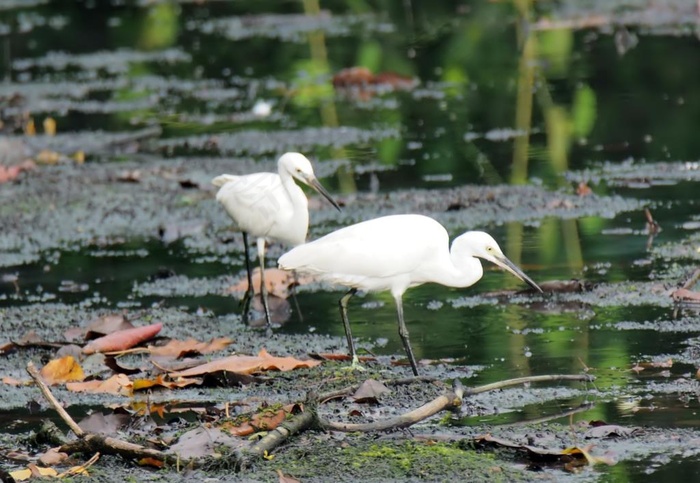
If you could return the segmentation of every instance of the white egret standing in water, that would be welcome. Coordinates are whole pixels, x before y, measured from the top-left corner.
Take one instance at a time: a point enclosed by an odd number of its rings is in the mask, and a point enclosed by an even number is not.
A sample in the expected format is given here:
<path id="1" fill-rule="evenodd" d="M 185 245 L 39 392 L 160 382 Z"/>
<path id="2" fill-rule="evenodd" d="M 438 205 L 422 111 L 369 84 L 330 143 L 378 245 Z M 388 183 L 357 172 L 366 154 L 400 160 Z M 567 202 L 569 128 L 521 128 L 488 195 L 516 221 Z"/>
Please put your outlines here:
<path id="1" fill-rule="evenodd" d="M 340 210 L 339 206 L 316 178 L 311 163 L 304 155 L 294 152 L 287 152 L 278 159 L 278 173 L 255 173 L 241 176 L 226 174 L 218 176 L 212 180 L 213 185 L 220 187 L 216 197 L 243 233 L 248 284 L 248 289 L 245 296 L 244 313 L 247 313 L 248 305 L 254 294 L 249 256 L 248 234 L 256 238 L 261 274 L 261 293 L 267 324 L 271 324 L 270 312 L 264 277 L 264 268 L 265 244 L 268 239 L 294 246 L 302 244 L 306 241 L 308 226 L 308 201 L 302 189 L 295 183 L 295 179 L 312 187 L 327 199 L 336 209 Z"/>
<path id="2" fill-rule="evenodd" d="M 483 275 L 483 269 L 479 258 L 490 261 L 508 271 L 540 292 L 539 286 L 505 256 L 496 242 L 489 234 L 479 231 L 469 231 L 455 238 L 450 248 L 448 233 L 440 223 L 430 217 L 413 214 L 380 217 L 340 229 L 314 241 L 296 247 L 279 258 L 279 268 L 314 274 L 329 282 L 346 286 L 351 288 L 340 300 L 340 309 L 349 348 L 353 361 L 353 367 L 357 367 L 358 361 L 347 315 L 348 300 L 359 290 L 370 291 L 390 291 L 396 303 L 400 336 L 414 374 L 418 374 L 417 365 L 411 347 L 403 313 L 402 296 L 408 288 L 431 282 L 451 287 L 467 287 L 476 283 Z"/>

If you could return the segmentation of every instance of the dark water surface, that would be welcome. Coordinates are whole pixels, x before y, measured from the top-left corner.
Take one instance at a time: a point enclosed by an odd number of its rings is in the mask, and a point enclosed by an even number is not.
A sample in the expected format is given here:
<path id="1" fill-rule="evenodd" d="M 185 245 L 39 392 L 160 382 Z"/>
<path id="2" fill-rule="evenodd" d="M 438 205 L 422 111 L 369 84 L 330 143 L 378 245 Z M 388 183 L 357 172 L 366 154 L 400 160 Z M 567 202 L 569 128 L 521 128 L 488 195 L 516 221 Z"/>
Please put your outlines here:
<path id="1" fill-rule="evenodd" d="M 321 2 L 299 2 L 181 2 L 39 2 L 29 7 L 0 6 L 0 95 L 5 135 L 19 135 L 28 113 L 41 133 L 43 119 L 53 117 L 68 146 L 53 148 L 65 155 L 84 149 L 87 165 L 166 157 L 175 160 L 205 157 L 230 159 L 229 173 L 237 173 L 241 158 L 264 162 L 267 170 L 282 151 L 301 150 L 330 174 L 321 181 L 351 207 L 354 193 L 386 193 L 413 188 L 446 188 L 464 185 L 532 184 L 573 194 L 580 179 L 587 179 L 594 193 L 644 201 L 663 229 L 650 243 L 642 210 L 603 213 L 566 219 L 546 217 L 524 224 L 499 220 L 484 226 L 447 226 L 452 236 L 472 227 L 488 230 L 535 281 L 578 279 L 609 286 L 612 300 L 621 282 L 644 283 L 658 279 L 666 290 L 678 285 L 694 270 L 692 261 L 662 256 L 653 250 L 688 239 L 698 229 L 697 182 L 683 178 L 661 181 L 649 165 L 679 166 L 696 161 L 700 147 L 700 78 L 694 20 L 684 14 L 695 2 L 670 2 L 671 20 L 663 25 L 642 21 L 588 28 L 533 29 L 527 41 L 522 12 L 509 2 L 391 2 L 376 10 L 362 2 Z M 572 418 L 661 428 L 698 427 L 698 395 L 660 386 L 682 379 L 694 380 L 699 361 L 689 349 L 698 332 L 654 328 L 697 317 L 695 310 L 671 305 L 584 302 L 470 303 L 479 293 L 524 288 L 514 278 L 488 267 L 482 281 L 465 291 L 427 285 L 410 290 L 403 300 L 416 357 L 455 359 L 458 363 L 482 368 L 471 381 L 485 382 L 533 374 L 577 373 L 590 368 L 600 389 L 614 388 L 615 400 L 560 400 L 464 424 L 517 422 L 591 401 L 593 408 Z M 226 262 L 191 251 L 182 240 L 166 245 L 154 237 L 130 240 L 116 245 L 52 251 L 25 265 L 4 264 L 0 273 L 17 274 L 23 295 L 15 297 L 12 283 L 0 283 L 0 304 L 5 307 L 46 300 L 106 307 L 148 306 L 164 297 L 140 295 L 134 288 L 167 271 L 193 278 L 238 274 L 243 267 L 240 252 Z M 403 354 L 390 294 L 371 294 L 351 302 L 354 335 L 382 354 Z M 291 333 L 315 332 L 343 336 L 336 308 L 340 292 L 301 290 L 298 297 L 304 320 L 295 313 L 280 331 Z M 330 78 L 341 69 L 364 66 L 375 72 L 396 72 L 418 84 L 406 90 L 386 85 L 335 92 Z M 700 472 L 699 464 L 680 458 L 668 464 L 626 463 L 626 476 L 637 481 L 676 479 Z M 528 15 L 586 18 L 609 9 L 608 4 L 540 2 Z M 238 309 L 236 300 L 221 296 L 183 296 L 165 298 L 165 303 L 222 314 Z M 161 134 L 136 148 L 89 147 L 111 133 L 130 132 L 156 126 Z M 631 371 L 636 362 L 675 360 L 673 367 Z M 638 176 L 616 176 L 614 167 L 637 162 Z M 621 11 L 643 9 L 645 2 L 621 2 Z M 88 286 L 78 292 L 65 290 L 67 280 Z M 332 230 L 331 224 L 313 227 L 316 235 Z M 283 251 L 273 246 L 271 261 Z"/>

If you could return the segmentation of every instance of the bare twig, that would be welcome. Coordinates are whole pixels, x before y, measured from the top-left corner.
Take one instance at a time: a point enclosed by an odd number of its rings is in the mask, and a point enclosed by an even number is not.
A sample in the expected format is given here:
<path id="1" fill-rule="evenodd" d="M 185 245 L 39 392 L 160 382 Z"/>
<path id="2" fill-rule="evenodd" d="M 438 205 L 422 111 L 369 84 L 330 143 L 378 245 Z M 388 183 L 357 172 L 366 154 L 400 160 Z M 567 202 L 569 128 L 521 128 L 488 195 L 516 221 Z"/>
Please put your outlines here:
<path id="1" fill-rule="evenodd" d="M 251 446 L 246 452 L 249 455 L 255 457 L 261 457 L 273 450 L 295 434 L 306 430 L 312 427 L 316 424 L 316 411 L 308 408 L 296 415 L 290 420 L 282 424 Z"/>
<path id="2" fill-rule="evenodd" d="M 47 386 L 38 370 L 32 361 L 28 361 L 26 370 L 35 382 L 46 399 L 53 408 L 57 411 L 59 415 L 69 427 L 74 434 L 79 437 L 83 436 L 84 432 L 65 410 L 58 401 Z"/>
<path id="3" fill-rule="evenodd" d="M 381 431 L 405 428 L 417 423 L 442 411 L 448 409 L 455 409 L 461 407 L 464 390 L 460 381 L 456 378 L 452 390 L 438 397 L 426 404 L 414 410 L 396 417 L 370 423 L 363 423 L 359 424 L 349 423 L 341 423 L 324 420 L 319 417 L 319 422 L 322 427 L 326 429 L 345 432 L 366 432 Z"/>
<path id="4" fill-rule="evenodd" d="M 695 285 L 700 277 L 700 267 L 693 272 L 693 273 L 685 282 L 682 286 L 682 288 L 688 290 Z"/>
<path id="5" fill-rule="evenodd" d="M 591 375 L 542 375 L 538 376 L 532 376 L 510 379 L 471 388 L 467 388 L 464 392 L 466 396 L 474 395 L 499 389 L 510 386 L 536 382 L 560 381 L 564 380 L 573 381 L 591 382 L 595 380 L 595 377 Z"/>
<path id="6" fill-rule="evenodd" d="M 52 393 L 32 361 L 27 364 L 27 371 L 35 382 L 46 399 L 79 439 L 75 441 L 61 446 L 59 450 L 70 454 L 78 452 L 87 453 L 117 454 L 127 458 L 141 459 L 146 458 L 151 458 L 162 461 L 175 463 L 177 456 L 169 455 L 157 450 L 146 448 L 140 445 L 127 442 L 114 438 L 84 432 L 60 404 Z"/>
<path id="7" fill-rule="evenodd" d="M 67 444 L 60 447 L 59 451 L 71 454 L 79 452 L 83 453 L 94 452 L 99 452 L 103 454 L 114 454 L 119 455 L 125 458 L 138 460 L 146 458 L 152 458 L 156 460 L 165 462 L 175 465 L 179 456 L 164 453 L 158 450 L 147 448 L 140 445 L 120 440 L 116 438 L 91 433 L 87 433 L 82 438 Z"/>

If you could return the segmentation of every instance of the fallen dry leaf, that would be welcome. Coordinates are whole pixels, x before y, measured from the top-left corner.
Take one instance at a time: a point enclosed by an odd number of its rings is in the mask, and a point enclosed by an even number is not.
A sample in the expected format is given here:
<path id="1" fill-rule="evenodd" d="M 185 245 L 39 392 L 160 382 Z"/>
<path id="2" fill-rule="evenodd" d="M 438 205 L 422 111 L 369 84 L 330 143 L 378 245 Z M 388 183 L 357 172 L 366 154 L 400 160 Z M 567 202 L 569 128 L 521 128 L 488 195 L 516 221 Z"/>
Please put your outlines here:
<path id="1" fill-rule="evenodd" d="M 383 383 L 372 379 L 369 379 L 364 381 L 351 398 L 358 403 L 377 403 L 380 397 L 391 392 Z"/>
<path id="2" fill-rule="evenodd" d="M 689 302 L 695 303 L 700 302 L 700 292 L 692 291 L 684 288 L 680 288 L 672 292 L 671 296 L 674 301 L 678 301 Z"/>
<path id="3" fill-rule="evenodd" d="M 321 361 L 312 361 L 314 360 L 303 361 L 290 357 L 276 357 L 271 355 L 263 348 L 257 356 L 252 356 L 236 355 L 212 361 L 183 371 L 171 373 L 171 377 L 184 377 L 195 376 L 212 373 L 218 371 L 225 371 L 246 374 L 250 374 L 264 370 L 274 370 L 287 371 L 299 368 L 309 368 L 321 364 Z"/>
<path id="4" fill-rule="evenodd" d="M 38 458 L 38 461 L 44 466 L 54 466 L 60 464 L 68 458 L 68 454 L 63 452 L 58 451 L 58 448 L 51 448 Z"/>
<path id="5" fill-rule="evenodd" d="M 277 473 L 279 478 L 279 483 L 302 483 L 298 480 L 290 476 L 283 474 L 283 472 L 279 469 L 277 469 Z"/>
<path id="6" fill-rule="evenodd" d="M 1 382 L 7 385 L 14 386 L 18 386 L 27 385 L 31 382 L 27 381 L 23 381 L 9 376 L 6 376 L 2 378 Z"/>
<path id="7" fill-rule="evenodd" d="M 30 171 L 34 170 L 36 166 L 34 162 L 30 160 L 27 160 L 17 164 L 10 166 L 0 165 L 0 184 L 16 179 L 22 172 Z"/>
<path id="8" fill-rule="evenodd" d="M 40 372 L 43 378 L 48 385 L 53 385 L 66 382 L 81 381 L 85 379 L 85 375 L 82 369 L 76 360 L 71 356 L 66 356 L 59 359 L 55 359 L 50 361 L 42 368 Z"/>
<path id="9" fill-rule="evenodd" d="M 9 473 L 15 481 L 25 481 L 31 479 L 29 478 L 47 476 L 54 477 L 58 476 L 58 472 L 52 468 L 47 468 L 39 467 L 34 464 L 29 464 L 26 469 L 11 471 Z"/>
<path id="10" fill-rule="evenodd" d="M 157 323 L 146 326 L 133 328 L 114 332 L 94 340 L 87 344 L 83 349 L 83 353 L 90 354 L 97 352 L 108 352 L 123 351 L 135 346 L 141 342 L 148 340 L 152 338 L 159 333 L 162 328 L 162 323 Z"/>
<path id="11" fill-rule="evenodd" d="M 101 393 L 115 394 L 119 395 L 130 396 L 133 394 L 133 384 L 127 376 L 122 374 L 117 374 L 104 381 L 98 380 L 94 380 L 83 382 L 71 382 L 66 384 L 67 389 L 74 392 Z"/>
<path id="12" fill-rule="evenodd" d="M 305 275 L 297 276 L 295 281 L 294 273 L 276 268 L 270 268 L 265 270 L 265 282 L 268 293 L 286 300 L 290 293 L 290 287 L 295 284 L 300 285 L 305 285 L 314 281 L 313 277 Z M 228 293 L 244 293 L 248 288 L 248 284 L 247 277 L 243 277 L 240 281 L 224 290 Z M 254 268 L 252 276 L 253 285 L 255 294 L 260 294 L 260 268 Z"/>
<path id="13" fill-rule="evenodd" d="M 265 409 L 253 415 L 249 421 L 244 421 L 235 425 L 231 422 L 227 422 L 220 426 L 224 430 L 235 436 L 247 436 L 259 431 L 269 431 L 274 429 L 280 424 L 285 421 L 288 415 L 297 413 L 303 410 L 298 404 L 288 404 L 277 410 Z"/>
<path id="14" fill-rule="evenodd" d="M 157 386 L 172 389 L 185 387 L 191 385 L 197 384 L 197 385 L 202 383 L 202 379 L 194 379 L 180 378 L 176 381 L 166 379 L 163 375 L 159 375 L 152 379 L 135 379 L 133 382 L 133 390 L 138 391 L 148 389 Z"/>
<path id="15" fill-rule="evenodd" d="M 224 349 L 234 341 L 226 337 L 214 338 L 208 342 L 200 342 L 192 338 L 184 341 L 172 340 L 162 346 L 153 346 L 149 345 L 148 349 L 152 355 L 159 356 L 167 356 L 175 358 L 189 357 L 194 355 L 203 354 L 219 351 Z"/>

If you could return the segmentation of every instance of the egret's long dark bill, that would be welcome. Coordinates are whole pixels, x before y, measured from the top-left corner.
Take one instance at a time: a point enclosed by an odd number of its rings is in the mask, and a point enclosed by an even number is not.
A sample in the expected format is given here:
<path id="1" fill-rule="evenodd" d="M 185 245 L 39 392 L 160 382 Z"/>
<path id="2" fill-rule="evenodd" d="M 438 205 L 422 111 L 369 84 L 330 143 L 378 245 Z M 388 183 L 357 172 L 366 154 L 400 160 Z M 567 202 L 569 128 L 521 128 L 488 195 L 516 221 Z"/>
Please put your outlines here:
<path id="1" fill-rule="evenodd" d="M 515 276 L 523 281 L 533 288 L 540 292 L 544 291 L 531 279 L 518 267 L 506 257 L 504 256 L 502 257 L 497 257 L 496 260 L 497 264 L 514 275 Z"/>
<path id="2" fill-rule="evenodd" d="M 340 207 L 324 187 L 320 183 L 316 178 L 309 181 L 309 185 L 312 187 L 328 200 L 338 211 L 342 211 Z"/>

